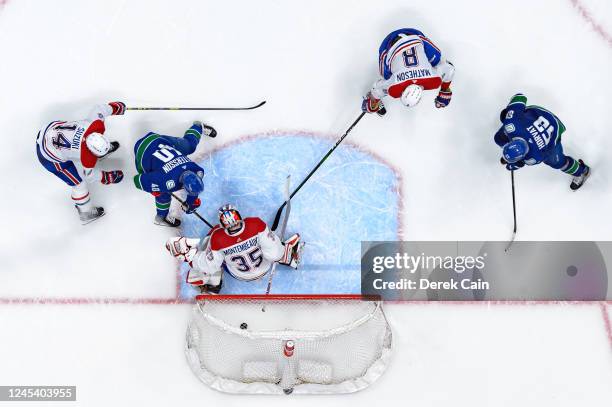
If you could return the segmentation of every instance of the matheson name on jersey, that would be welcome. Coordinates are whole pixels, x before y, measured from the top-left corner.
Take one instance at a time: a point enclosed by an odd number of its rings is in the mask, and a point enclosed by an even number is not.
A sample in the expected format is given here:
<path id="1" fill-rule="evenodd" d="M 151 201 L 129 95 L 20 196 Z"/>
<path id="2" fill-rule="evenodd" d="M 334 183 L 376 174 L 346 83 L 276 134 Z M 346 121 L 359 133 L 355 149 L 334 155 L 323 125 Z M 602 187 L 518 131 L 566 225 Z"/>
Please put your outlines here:
<path id="1" fill-rule="evenodd" d="M 433 76 L 430 69 L 422 68 L 424 69 L 417 69 L 405 71 L 401 72 L 396 75 L 396 80 L 401 82 L 402 81 L 407 81 L 405 80 L 424 78 Z"/>

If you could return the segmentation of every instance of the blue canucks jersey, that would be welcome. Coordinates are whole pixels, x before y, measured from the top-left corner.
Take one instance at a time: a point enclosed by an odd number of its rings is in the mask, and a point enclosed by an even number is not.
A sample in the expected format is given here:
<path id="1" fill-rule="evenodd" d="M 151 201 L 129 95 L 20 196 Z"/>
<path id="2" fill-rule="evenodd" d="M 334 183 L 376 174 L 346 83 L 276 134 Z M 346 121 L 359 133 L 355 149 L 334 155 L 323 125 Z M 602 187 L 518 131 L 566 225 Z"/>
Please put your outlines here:
<path id="1" fill-rule="evenodd" d="M 186 156 L 194 152 L 200 140 L 202 133 L 202 125 L 195 124 L 186 131 L 183 138 L 167 136 L 151 132 L 137 141 L 134 147 L 136 169 L 138 173 L 134 178 L 134 182 L 137 188 L 149 192 L 169 193 L 183 188 L 180 178 L 184 171 L 192 171 L 203 176 L 204 170 Z"/>
<path id="2" fill-rule="evenodd" d="M 515 94 L 500 118 L 503 124 L 498 133 L 499 137 L 496 137 L 496 142 L 501 145 L 502 142 L 508 142 L 515 138 L 521 138 L 528 142 L 529 149 L 528 153 L 524 160 L 525 164 L 530 165 L 534 165 L 545 161 L 550 155 L 555 154 L 555 149 L 561 142 L 561 134 L 565 131 L 565 127 L 558 117 L 549 111 L 539 106 L 526 106 L 527 98 L 522 94 Z"/>

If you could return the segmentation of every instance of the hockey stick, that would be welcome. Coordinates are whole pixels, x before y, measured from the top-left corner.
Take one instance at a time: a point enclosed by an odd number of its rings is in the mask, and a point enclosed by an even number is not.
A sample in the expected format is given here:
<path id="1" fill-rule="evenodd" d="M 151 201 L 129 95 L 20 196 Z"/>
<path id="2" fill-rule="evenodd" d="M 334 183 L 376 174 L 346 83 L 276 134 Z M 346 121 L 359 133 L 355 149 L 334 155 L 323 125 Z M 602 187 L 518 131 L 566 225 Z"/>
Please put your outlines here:
<path id="1" fill-rule="evenodd" d="M 202 221 L 210 228 L 212 229 L 214 226 L 204 218 L 198 213 L 198 212 L 194 211 L 192 213 Z M 181 200 L 178 196 L 173 193 L 171 193 L 172 197 L 174 198 L 181 204 L 184 209 L 187 209 L 188 206 L 185 201 Z"/>
<path id="2" fill-rule="evenodd" d="M 286 177 L 285 190 L 285 205 L 286 203 L 285 215 L 281 226 L 280 235 L 281 242 L 283 242 L 286 229 L 291 208 L 290 198 L 291 200 L 290 191 L 290 175 Z M 268 282 L 265 295 L 271 294 L 270 293 L 273 279 L 277 264 L 279 264 L 275 262 L 270 270 Z M 262 307 L 262 311 L 265 312 L 265 307 L 266 306 Z"/>
<path id="3" fill-rule="evenodd" d="M 165 110 L 178 111 L 231 111 L 248 110 L 252 110 L 261 107 L 267 102 L 262 100 L 259 104 L 247 107 L 127 107 L 126 110 L 149 111 L 161 111 Z"/>
<path id="4" fill-rule="evenodd" d="M 289 196 L 290 199 L 294 197 L 295 195 L 332 153 L 357 124 L 361 120 L 365 114 L 363 111 L 338 140 L 337 140 L 335 144 L 319 162 L 313 169 Z M 286 200 L 280 207 L 277 212 L 274 219 L 272 226 L 272 230 L 275 231 L 278 225 L 283 208 L 287 205 L 288 200 Z"/>
<path id="5" fill-rule="evenodd" d="M 511 173 L 512 198 L 513 212 L 514 224 L 512 236 L 510 241 L 506 247 L 505 252 L 508 252 L 515 239 L 517 230 L 516 208 L 515 197 L 515 189 L 514 174 L 514 170 L 512 170 Z"/>

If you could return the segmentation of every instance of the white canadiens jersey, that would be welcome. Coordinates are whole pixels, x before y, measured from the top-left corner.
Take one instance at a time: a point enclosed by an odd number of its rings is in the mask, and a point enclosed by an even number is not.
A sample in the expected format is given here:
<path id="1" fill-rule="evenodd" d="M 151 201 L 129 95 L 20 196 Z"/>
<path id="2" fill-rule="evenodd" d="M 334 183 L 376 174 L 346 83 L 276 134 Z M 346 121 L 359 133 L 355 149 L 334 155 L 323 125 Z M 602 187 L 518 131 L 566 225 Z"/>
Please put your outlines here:
<path id="1" fill-rule="evenodd" d="M 97 159 L 88 149 L 82 147 L 87 136 L 92 133 L 104 133 L 105 129 L 104 122 L 104 118 L 112 114 L 112 108 L 108 105 L 98 105 L 89 114 L 87 119 L 76 121 L 67 122 L 63 121 L 55 121 L 50 123 L 39 132 L 37 140 L 41 153 L 48 161 L 59 163 L 72 161 L 80 164 L 87 168 L 92 168 L 95 166 Z"/>
<path id="2" fill-rule="evenodd" d="M 239 233 L 231 235 L 218 225 L 209 233 L 209 238 L 204 251 L 195 255 L 191 263 L 194 270 L 205 276 L 211 276 L 219 273 L 223 264 L 231 275 L 239 280 L 248 281 L 255 280 L 267 273 L 273 263 L 281 259 L 284 253 L 284 246 L 274 232 L 270 231 L 266 224 L 258 217 L 245 218 L 243 230 Z"/>
<path id="3" fill-rule="evenodd" d="M 422 85 L 425 90 L 437 89 L 441 84 L 443 80 L 437 69 L 432 66 L 425 52 L 422 40 L 418 35 L 401 35 L 402 38 L 394 44 L 384 56 L 380 63 L 390 68 L 391 74 L 388 79 L 382 79 L 376 82 L 372 90 L 372 94 L 379 99 L 388 95 L 394 98 L 399 98 L 406 87 L 412 84 Z"/>

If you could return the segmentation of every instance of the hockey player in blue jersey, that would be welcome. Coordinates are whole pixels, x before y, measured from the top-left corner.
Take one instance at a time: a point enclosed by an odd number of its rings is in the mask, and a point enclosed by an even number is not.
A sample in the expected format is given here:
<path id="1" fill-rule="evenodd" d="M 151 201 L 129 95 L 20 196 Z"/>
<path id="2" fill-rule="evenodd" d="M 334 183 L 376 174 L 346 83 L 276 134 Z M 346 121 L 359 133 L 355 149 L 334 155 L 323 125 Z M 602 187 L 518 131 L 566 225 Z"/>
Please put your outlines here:
<path id="1" fill-rule="evenodd" d="M 204 170 L 186 156 L 194 152 L 203 134 L 209 137 L 215 137 L 217 133 L 215 129 L 196 121 L 185 133 L 182 138 L 163 135 L 151 132 L 137 141 L 134 147 L 136 169 L 138 173 L 134 178 L 134 183 L 137 188 L 150 193 L 154 196 L 157 211 L 154 222 L 158 225 L 176 227 L 181 226 L 179 220 L 168 215 L 171 201 L 171 193 L 183 189 L 187 192 L 186 207 L 182 208 L 188 213 L 192 213 L 202 203 L 198 197 L 203 189 L 203 182 Z"/>
<path id="2" fill-rule="evenodd" d="M 527 97 L 519 93 L 512 97 L 507 107 L 503 109 L 500 115 L 502 126 L 494 136 L 495 143 L 503 149 L 501 163 L 505 165 L 508 170 L 517 170 L 526 165 L 535 165 L 543 162 L 549 166 L 573 176 L 570 188 L 575 191 L 581 187 L 589 176 L 591 171 L 589 167 L 581 159 L 577 160 L 564 154 L 560 138 L 566 129 L 560 119 L 549 111 L 541 107 L 533 105 L 527 106 Z"/>
<path id="3" fill-rule="evenodd" d="M 393 31 L 385 37 L 379 48 L 379 73 L 381 78 L 376 81 L 362 102 L 362 111 L 369 113 L 376 113 L 381 116 L 387 112 L 381 98 L 388 96 L 398 99 L 407 107 L 412 107 L 418 104 L 425 90 L 439 90 L 435 103 L 436 108 L 444 108 L 450 103 L 452 95 L 451 86 L 455 71 L 453 64 L 446 60 L 437 46 L 420 31 L 412 28 L 404 28 Z"/>

